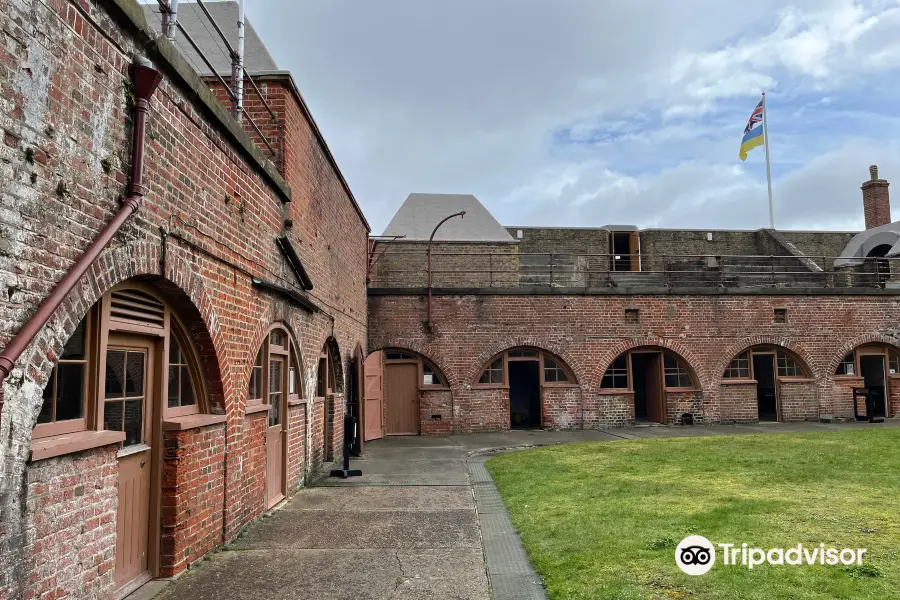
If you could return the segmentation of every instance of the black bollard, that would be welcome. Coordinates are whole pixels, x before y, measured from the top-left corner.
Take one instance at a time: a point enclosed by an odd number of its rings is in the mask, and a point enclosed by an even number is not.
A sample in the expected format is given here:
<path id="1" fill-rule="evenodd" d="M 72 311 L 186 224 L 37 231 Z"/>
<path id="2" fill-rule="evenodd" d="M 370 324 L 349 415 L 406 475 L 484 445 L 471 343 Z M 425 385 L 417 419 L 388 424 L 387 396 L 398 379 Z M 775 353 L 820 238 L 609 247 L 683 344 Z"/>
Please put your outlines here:
<path id="1" fill-rule="evenodd" d="M 350 454 L 353 441 L 357 434 L 357 425 L 356 418 L 349 415 L 345 415 L 344 422 L 344 439 L 343 468 L 332 470 L 329 476 L 336 477 L 347 478 L 357 476 L 362 476 L 362 471 L 358 469 L 350 469 Z"/>

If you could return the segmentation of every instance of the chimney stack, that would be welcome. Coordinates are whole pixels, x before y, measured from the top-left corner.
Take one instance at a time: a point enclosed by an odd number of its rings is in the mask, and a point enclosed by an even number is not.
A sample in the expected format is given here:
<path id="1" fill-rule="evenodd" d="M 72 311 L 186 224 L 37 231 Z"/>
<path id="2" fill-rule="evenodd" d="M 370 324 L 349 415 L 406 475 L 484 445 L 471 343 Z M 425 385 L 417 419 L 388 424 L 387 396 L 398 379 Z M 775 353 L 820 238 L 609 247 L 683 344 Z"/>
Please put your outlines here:
<path id="1" fill-rule="evenodd" d="M 889 182 L 879 178 L 877 166 L 872 164 L 869 168 L 870 174 L 870 180 L 862 184 L 865 224 L 867 230 L 891 223 L 889 192 Z"/>

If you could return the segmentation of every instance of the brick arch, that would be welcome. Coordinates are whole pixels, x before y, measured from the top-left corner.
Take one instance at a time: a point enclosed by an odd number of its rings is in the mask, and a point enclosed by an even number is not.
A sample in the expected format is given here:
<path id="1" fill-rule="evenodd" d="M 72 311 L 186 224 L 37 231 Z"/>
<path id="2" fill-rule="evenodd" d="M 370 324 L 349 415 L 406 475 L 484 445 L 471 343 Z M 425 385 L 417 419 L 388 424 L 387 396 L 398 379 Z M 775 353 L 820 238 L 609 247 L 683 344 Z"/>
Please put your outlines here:
<path id="1" fill-rule="evenodd" d="M 625 352 L 638 348 L 647 347 L 655 347 L 671 351 L 679 357 L 693 372 L 698 383 L 700 392 L 709 388 L 709 375 L 705 369 L 704 364 L 696 354 L 679 341 L 662 338 L 648 337 L 639 339 L 621 340 L 608 347 L 602 356 L 592 374 L 590 382 L 590 390 L 595 392 L 599 390 L 603 376 L 613 361 Z"/>
<path id="2" fill-rule="evenodd" d="M 200 360 L 208 377 L 213 375 L 210 404 L 224 404 L 229 374 L 226 362 L 219 357 L 225 356 L 226 346 L 219 319 L 202 279 L 176 251 L 169 253 L 165 277 L 159 274 L 159 245 L 145 242 L 137 242 L 106 249 L 88 269 L 85 274 L 63 301 L 23 355 L 30 357 L 28 361 L 20 364 L 26 377 L 43 389 L 55 363 L 65 344 L 87 312 L 114 286 L 132 279 L 153 284 L 162 294 L 179 316 L 195 311 L 200 318 L 204 331 L 197 331 L 196 327 L 190 327 L 187 333 L 196 344 L 198 340 L 213 347 L 204 359 L 212 357 L 214 361 Z"/>
<path id="3" fill-rule="evenodd" d="M 900 354 L 900 338 L 895 337 L 878 333 L 868 333 L 859 336 L 842 344 L 838 351 L 832 354 L 826 366 L 823 376 L 826 381 L 831 381 L 838 366 L 838 365 L 846 354 L 860 346 L 868 344 L 881 344 L 893 347 Z"/>
<path id="4" fill-rule="evenodd" d="M 446 374 L 449 372 L 440 363 L 424 352 L 419 351 L 413 348 L 397 345 L 386 345 L 377 349 L 379 350 L 393 349 L 410 352 L 418 355 L 437 369 L 440 375 L 447 383 L 448 387 L 453 388 L 457 382 Z"/>
<path id="5" fill-rule="evenodd" d="M 476 357 L 460 383 L 464 385 L 471 385 L 475 383 L 483 368 L 490 359 L 507 350 L 518 347 L 531 347 L 547 352 L 561 360 L 564 364 L 575 376 L 577 385 L 584 386 L 588 379 L 584 370 L 581 365 L 564 347 L 552 340 L 528 336 L 514 336 L 494 342 L 482 350 Z"/>
<path id="6" fill-rule="evenodd" d="M 820 378 L 813 367 L 815 360 L 811 353 L 805 348 L 790 338 L 774 336 L 752 336 L 738 340 L 722 353 L 722 357 L 716 364 L 716 369 L 712 375 L 716 384 L 721 382 L 726 368 L 737 355 L 755 346 L 762 345 L 776 346 L 787 350 L 800 359 L 805 369 L 816 379 Z"/>

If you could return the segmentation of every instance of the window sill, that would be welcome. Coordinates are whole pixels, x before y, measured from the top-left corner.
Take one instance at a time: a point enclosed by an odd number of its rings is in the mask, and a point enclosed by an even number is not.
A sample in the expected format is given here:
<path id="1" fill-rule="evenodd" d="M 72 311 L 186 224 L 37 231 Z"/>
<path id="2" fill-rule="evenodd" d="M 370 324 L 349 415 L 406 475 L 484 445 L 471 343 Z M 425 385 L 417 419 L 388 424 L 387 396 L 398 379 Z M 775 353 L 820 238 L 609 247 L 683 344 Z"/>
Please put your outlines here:
<path id="1" fill-rule="evenodd" d="M 245 415 L 255 414 L 256 413 L 267 412 L 270 410 L 270 406 L 267 404 L 253 404 L 247 406 L 245 410 Z"/>
<path id="2" fill-rule="evenodd" d="M 289 397 L 287 401 L 287 405 L 290 406 L 297 406 L 302 405 L 307 403 L 307 400 L 304 398 L 291 398 Z"/>
<path id="3" fill-rule="evenodd" d="M 551 382 L 544 382 L 540 387 L 551 388 L 579 388 L 580 386 L 579 384 L 575 383 Z"/>
<path id="4" fill-rule="evenodd" d="M 698 388 L 692 387 L 664 387 L 664 392 L 675 393 L 690 393 L 702 391 Z"/>
<path id="5" fill-rule="evenodd" d="M 504 389 L 508 389 L 508 386 L 505 384 L 476 384 L 472 386 L 472 390 L 485 390 Z"/>
<path id="6" fill-rule="evenodd" d="M 198 428 L 224 423 L 228 420 L 226 415 L 201 414 L 195 414 L 176 417 L 166 418 L 163 422 L 163 431 L 181 431 Z"/>
<path id="7" fill-rule="evenodd" d="M 114 431 L 82 431 L 80 432 L 56 436 L 34 440 L 32 444 L 31 461 L 36 461 L 115 444 L 125 441 L 125 433 Z"/>
<path id="8" fill-rule="evenodd" d="M 635 391 L 624 388 L 604 388 L 597 393 L 600 395 L 633 395 Z"/>
<path id="9" fill-rule="evenodd" d="M 419 389 L 420 392 L 433 391 L 451 391 L 451 388 L 443 386 L 420 386 Z"/>
<path id="10" fill-rule="evenodd" d="M 864 377 L 856 375 L 835 375 L 834 378 L 835 382 L 854 382 L 863 381 Z"/>
<path id="11" fill-rule="evenodd" d="M 817 380 L 814 378 L 798 377 L 778 377 L 777 380 L 783 383 L 815 383 Z"/>
<path id="12" fill-rule="evenodd" d="M 748 385 L 753 384 L 753 385 L 757 384 L 757 380 L 753 379 L 721 379 L 721 385 Z"/>

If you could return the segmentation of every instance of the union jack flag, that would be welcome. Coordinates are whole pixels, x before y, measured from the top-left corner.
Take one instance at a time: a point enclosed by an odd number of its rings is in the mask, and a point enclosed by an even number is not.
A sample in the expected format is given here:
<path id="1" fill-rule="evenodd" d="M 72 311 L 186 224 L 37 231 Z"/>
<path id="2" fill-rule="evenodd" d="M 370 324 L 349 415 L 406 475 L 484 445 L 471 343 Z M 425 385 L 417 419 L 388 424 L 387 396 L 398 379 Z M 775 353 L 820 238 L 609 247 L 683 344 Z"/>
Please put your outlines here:
<path id="1" fill-rule="evenodd" d="M 763 107 L 763 102 L 761 101 L 757 106 L 752 113 L 744 132 L 745 135 L 752 129 L 754 125 L 762 121 Z"/>

